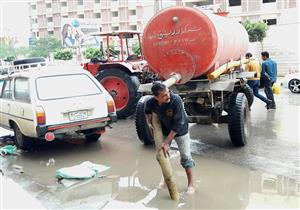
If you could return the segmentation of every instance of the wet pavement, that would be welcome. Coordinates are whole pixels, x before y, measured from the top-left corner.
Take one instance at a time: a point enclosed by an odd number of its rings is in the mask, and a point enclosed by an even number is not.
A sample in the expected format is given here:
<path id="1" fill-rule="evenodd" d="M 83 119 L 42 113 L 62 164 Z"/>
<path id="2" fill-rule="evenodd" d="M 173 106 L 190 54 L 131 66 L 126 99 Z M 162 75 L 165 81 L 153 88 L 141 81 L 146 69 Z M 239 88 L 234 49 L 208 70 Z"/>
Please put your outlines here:
<path id="1" fill-rule="evenodd" d="M 247 145 L 242 148 L 235 148 L 230 143 L 226 125 L 203 125 L 191 124 L 190 129 L 192 141 L 192 150 L 196 165 L 194 172 L 195 181 L 197 185 L 196 193 L 189 196 L 183 193 L 186 188 L 186 179 L 185 174 L 179 163 L 179 155 L 175 147 L 171 154 L 171 159 L 177 186 L 181 195 L 181 199 L 177 202 L 170 200 L 167 189 L 157 189 L 162 177 L 159 166 L 155 159 L 155 151 L 153 147 L 145 147 L 137 140 L 133 119 L 121 120 L 103 135 L 100 142 L 84 144 L 84 139 L 75 138 L 73 144 L 57 141 L 37 145 L 35 151 L 31 152 L 22 151 L 20 155 L 0 157 L 1 165 L 4 175 L 11 178 L 49 209 L 125 209 L 226 209 L 299 208 L 300 188 L 299 123 L 300 94 L 293 94 L 286 90 L 282 89 L 282 93 L 277 98 L 277 109 L 268 111 L 264 108 L 264 104 L 256 99 L 252 108 L 250 134 Z M 59 182 L 55 177 L 56 170 L 82 163 L 84 160 L 112 167 L 95 178 L 68 183 L 63 181 Z M 21 166 L 23 173 L 15 166 Z"/>

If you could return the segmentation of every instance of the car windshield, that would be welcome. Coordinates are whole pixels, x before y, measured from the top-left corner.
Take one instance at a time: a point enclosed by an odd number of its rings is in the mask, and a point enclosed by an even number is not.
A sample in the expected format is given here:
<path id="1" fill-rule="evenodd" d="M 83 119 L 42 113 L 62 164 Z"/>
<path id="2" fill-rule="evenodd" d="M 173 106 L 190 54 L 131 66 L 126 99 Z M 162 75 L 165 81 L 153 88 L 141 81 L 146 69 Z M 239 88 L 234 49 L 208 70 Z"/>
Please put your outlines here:
<path id="1" fill-rule="evenodd" d="M 101 94 L 101 90 L 99 88 L 90 77 L 84 74 L 74 74 L 70 75 L 59 75 L 43 77 L 36 78 L 37 95 L 40 100 L 49 100 L 66 98 L 91 95 Z"/>

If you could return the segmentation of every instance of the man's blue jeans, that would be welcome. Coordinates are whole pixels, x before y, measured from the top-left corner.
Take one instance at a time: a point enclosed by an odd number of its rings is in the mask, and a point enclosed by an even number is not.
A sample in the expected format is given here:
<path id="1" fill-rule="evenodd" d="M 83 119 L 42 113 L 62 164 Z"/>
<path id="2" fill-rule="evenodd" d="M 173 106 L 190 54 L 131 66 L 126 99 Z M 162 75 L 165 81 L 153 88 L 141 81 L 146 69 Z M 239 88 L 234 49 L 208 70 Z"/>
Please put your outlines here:
<path id="1" fill-rule="evenodd" d="M 260 82 L 259 80 L 249 80 L 248 79 L 247 84 L 252 88 L 254 95 L 255 96 L 264 102 L 268 105 L 271 101 L 265 97 L 263 95 L 259 94 L 259 90 Z"/>

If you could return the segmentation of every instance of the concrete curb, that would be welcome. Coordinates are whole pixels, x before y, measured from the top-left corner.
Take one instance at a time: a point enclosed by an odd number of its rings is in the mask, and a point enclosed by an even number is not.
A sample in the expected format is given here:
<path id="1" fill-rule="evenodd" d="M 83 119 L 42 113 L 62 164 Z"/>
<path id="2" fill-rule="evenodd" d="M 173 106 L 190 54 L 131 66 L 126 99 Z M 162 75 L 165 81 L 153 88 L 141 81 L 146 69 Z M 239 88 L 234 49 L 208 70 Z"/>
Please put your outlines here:
<path id="1" fill-rule="evenodd" d="M 0 174 L 0 209 L 4 209 L 2 210 L 9 209 L 42 209 L 46 209 L 37 199 L 32 196 L 27 192 L 19 185 L 11 179 Z"/>

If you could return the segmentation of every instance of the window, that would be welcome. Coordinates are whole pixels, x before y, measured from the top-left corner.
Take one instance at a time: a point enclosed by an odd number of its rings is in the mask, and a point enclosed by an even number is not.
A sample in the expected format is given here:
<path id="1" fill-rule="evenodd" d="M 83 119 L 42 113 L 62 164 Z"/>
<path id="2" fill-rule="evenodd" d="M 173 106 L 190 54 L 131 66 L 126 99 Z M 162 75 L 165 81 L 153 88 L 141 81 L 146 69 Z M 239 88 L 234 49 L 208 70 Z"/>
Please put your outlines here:
<path id="1" fill-rule="evenodd" d="M 34 10 L 36 9 L 36 5 L 31 5 L 31 9 Z"/>
<path id="2" fill-rule="evenodd" d="M 195 6 L 198 7 L 210 5 L 213 5 L 214 4 L 214 0 L 203 0 L 199 1 L 187 2 L 186 3 L 185 2 L 186 6 L 193 7 Z"/>
<path id="3" fill-rule="evenodd" d="M 68 18 L 68 16 L 62 16 L 62 18 Z"/>
<path id="4" fill-rule="evenodd" d="M 77 16 L 79 17 L 77 18 L 83 19 L 85 17 L 83 16 L 85 15 L 81 14 Z"/>
<path id="5" fill-rule="evenodd" d="M 30 102 L 29 84 L 29 82 L 27 78 L 16 78 L 15 81 L 14 97 L 17 101 L 18 100 L 26 102 Z"/>
<path id="6" fill-rule="evenodd" d="M 83 0 L 78 0 L 78 5 L 83 5 Z"/>
<path id="7" fill-rule="evenodd" d="M 12 97 L 12 84 L 11 80 L 6 80 L 4 83 L 3 91 L 2 94 L 1 98 L 11 99 Z"/>
<path id="8" fill-rule="evenodd" d="M 101 14 L 99 13 L 95 13 L 94 16 L 96 18 L 101 18 Z"/>
<path id="9" fill-rule="evenodd" d="M 136 15 L 136 10 L 130 10 L 129 13 L 131 15 Z"/>
<path id="10" fill-rule="evenodd" d="M 277 23 L 277 19 L 267 19 L 263 21 L 266 23 L 268 24 L 266 25 L 276 25 Z"/>
<path id="11" fill-rule="evenodd" d="M 51 3 L 46 3 L 46 8 L 51 8 Z"/>
<path id="12" fill-rule="evenodd" d="M 137 25 L 131 25 L 130 28 L 130 30 L 135 30 L 136 32 L 137 28 Z"/>
<path id="13" fill-rule="evenodd" d="M 241 6 L 241 0 L 229 0 L 229 6 Z"/>
<path id="14" fill-rule="evenodd" d="M 68 6 L 67 5 L 67 2 L 61 2 L 61 6 L 64 7 Z"/>
<path id="15" fill-rule="evenodd" d="M 119 29 L 119 27 L 118 26 L 114 26 L 113 28 L 112 26 L 112 31 L 118 31 Z"/>
<path id="16" fill-rule="evenodd" d="M 36 83 L 37 93 L 40 100 L 51 100 L 55 99 L 68 98 L 82 96 L 87 96 L 92 95 L 101 94 L 101 90 L 97 86 L 90 77 L 84 74 L 74 74 L 72 75 L 65 75 L 55 76 L 43 77 L 37 78 Z"/>
<path id="17" fill-rule="evenodd" d="M 39 37 L 39 32 L 36 32 L 36 37 Z"/>
<path id="18" fill-rule="evenodd" d="M 48 17 L 47 20 L 47 22 L 53 22 L 53 18 L 52 17 Z"/>
<path id="19" fill-rule="evenodd" d="M 100 3 L 100 0 L 94 0 L 95 3 Z"/>
<path id="20" fill-rule="evenodd" d="M 54 33 L 54 31 L 48 31 L 48 35 L 53 35 Z"/>
<path id="21" fill-rule="evenodd" d="M 113 13 L 112 11 L 112 17 L 118 17 L 118 11 L 114 11 Z"/>
<path id="22" fill-rule="evenodd" d="M 263 3 L 269 3 L 276 2 L 276 0 L 263 0 Z"/>

